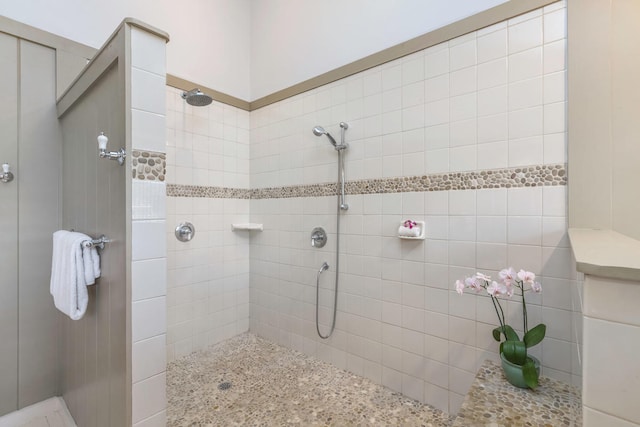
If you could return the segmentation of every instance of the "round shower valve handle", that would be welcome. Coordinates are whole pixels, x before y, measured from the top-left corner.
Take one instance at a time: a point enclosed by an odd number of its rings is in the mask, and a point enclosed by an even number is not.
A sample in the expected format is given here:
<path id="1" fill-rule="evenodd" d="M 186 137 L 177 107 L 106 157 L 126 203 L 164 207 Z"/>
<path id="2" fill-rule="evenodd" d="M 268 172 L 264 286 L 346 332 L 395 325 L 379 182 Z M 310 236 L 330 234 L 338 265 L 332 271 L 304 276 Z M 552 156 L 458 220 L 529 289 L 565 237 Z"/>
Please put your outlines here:
<path id="1" fill-rule="evenodd" d="M 195 233 L 195 228 L 191 222 L 185 222 L 178 225 L 175 230 L 175 235 L 178 240 L 182 242 L 188 242 L 194 237 Z"/>

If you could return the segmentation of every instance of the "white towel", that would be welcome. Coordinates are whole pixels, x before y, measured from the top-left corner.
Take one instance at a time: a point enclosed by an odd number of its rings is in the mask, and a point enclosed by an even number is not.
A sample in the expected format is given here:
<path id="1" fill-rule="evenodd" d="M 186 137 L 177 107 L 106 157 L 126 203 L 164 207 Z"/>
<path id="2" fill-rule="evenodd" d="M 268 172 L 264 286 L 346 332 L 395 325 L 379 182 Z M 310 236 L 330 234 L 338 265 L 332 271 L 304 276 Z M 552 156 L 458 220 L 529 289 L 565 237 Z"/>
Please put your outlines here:
<path id="1" fill-rule="evenodd" d="M 408 237 L 419 237 L 421 231 L 419 226 L 414 226 L 411 228 L 401 225 L 398 230 L 398 234 L 399 236 Z"/>
<path id="2" fill-rule="evenodd" d="M 88 260 L 84 259 L 82 242 L 92 239 L 85 234 L 61 230 L 53 233 L 53 244 L 52 267 L 50 289 L 56 308 L 74 320 L 81 319 L 86 311 L 88 303 L 88 292 L 86 287 L 89 281 L 93 284 L 99 273 L 99 266 L 96 273 L 94 266 L 99 265 L 99 258 L 96 264 L 90 250 Z M 90 274 L 85 274 L 85 261 L 90 268 Z M 96 251 L 95 258 L 99 257 Z M 90 275 L 95 276 L 89 280 Z"/>
<path id="3" fill-rule="evenodd" d="M 91 285 L 95 284 L 95 279 L 99 277 L 101 273 L 100 268 L 100 259 L 96 248 L 92 246 L 90 247 L 86 247 L 83 240 L 82 245 L 82 254 L 84 265 L 84 271 L 85 281 L 86 285 Z"/>

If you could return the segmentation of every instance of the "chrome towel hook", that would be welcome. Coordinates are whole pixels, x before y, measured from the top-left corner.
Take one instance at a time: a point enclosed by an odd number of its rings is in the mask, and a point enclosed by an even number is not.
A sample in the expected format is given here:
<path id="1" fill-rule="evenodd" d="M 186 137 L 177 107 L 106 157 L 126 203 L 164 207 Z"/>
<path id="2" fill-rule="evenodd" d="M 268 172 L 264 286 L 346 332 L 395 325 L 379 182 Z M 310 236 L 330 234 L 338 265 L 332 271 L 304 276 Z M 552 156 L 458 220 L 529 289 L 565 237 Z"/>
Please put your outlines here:
<path id="1" fill-rule="evenodd" d="M 10 166 L 8 163 L 4 163 L 3 165 L 2 163 L 2 173 L 0 173 L 0 180 L 1 182 L 6 183 L 11 182 L 14 178 L 14 176 L 12 172 L 10 172 Z"/>

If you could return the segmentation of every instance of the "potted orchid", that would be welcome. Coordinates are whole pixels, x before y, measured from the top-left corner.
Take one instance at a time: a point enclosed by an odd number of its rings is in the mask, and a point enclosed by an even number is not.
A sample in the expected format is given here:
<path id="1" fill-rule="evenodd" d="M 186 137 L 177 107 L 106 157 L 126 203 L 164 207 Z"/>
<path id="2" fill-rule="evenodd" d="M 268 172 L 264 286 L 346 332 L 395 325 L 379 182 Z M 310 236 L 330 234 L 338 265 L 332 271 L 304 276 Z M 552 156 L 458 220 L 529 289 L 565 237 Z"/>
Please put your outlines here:
<path id="1" fill-rule="evenodd" d="M 517 273 L 510 267 L 499 272 L 499 281 L 492 280 L 490 276 L 479 273 L 462 281 L 457 279 L 455 286 L 458 293 L 462 294 L 465 288 L 472 289 L 477 293 L 484 291 L 488 293 L 494 306 L 500 325 L 493 330 L 493 338 L 500 343 L 500 351 L 503 369 L 509 382 L 517 387 L 534 389 L 538 386 L 539 372 L 539 361 L 534 357 L 527 354 L 527 350 L 541 342 L 545 336 L 546 326 L 541 323 L 530 329 L 528 325 L 527 307 L 525 299 L 525 293 L 531 291 L 538 293 L 541 292 L 541 284 L 535 281 L 535 273 L 521 270 Z M 515 295 L 520 297 L 522 301 L 524 335 L 521 340 L 514 328 L 506 323 L 505 316 L 501 303 L 501 299 Z"/>

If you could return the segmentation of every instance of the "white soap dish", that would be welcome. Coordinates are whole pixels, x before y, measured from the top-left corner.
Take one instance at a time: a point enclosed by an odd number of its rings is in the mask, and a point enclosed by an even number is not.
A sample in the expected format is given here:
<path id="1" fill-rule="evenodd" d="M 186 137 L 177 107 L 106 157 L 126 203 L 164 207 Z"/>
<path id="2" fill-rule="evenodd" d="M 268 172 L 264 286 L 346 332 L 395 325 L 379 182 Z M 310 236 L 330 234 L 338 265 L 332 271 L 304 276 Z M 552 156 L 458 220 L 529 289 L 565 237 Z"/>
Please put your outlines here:
<path id="1" fill-rule="evenodd" d="M 400 239 L 411 240 L 425 240 L 426 236 L 426 232 L 425 221 L 415 221 L 416 223 L 416 227 L 420 227 L 420 235 L 415 237 L 397 235 Z M 403 223 L 399 224 L 403 226 Z"/>
<path id="2" fill-rule="evenodd" d="M 263 224 L 255 223 L 238 223 L 236 224 L 231 224 L 231 230 L 234 231 L 263 231 Z"/>

